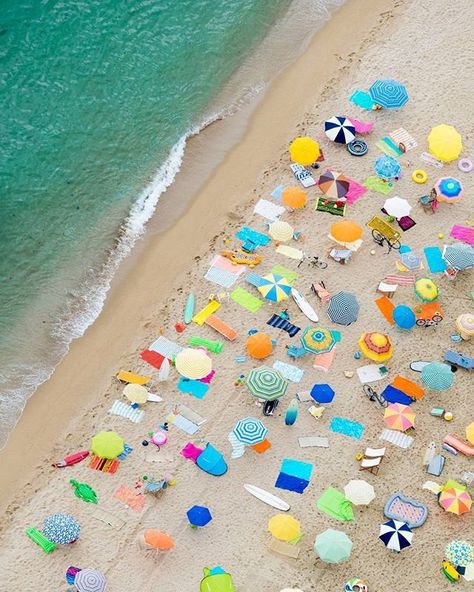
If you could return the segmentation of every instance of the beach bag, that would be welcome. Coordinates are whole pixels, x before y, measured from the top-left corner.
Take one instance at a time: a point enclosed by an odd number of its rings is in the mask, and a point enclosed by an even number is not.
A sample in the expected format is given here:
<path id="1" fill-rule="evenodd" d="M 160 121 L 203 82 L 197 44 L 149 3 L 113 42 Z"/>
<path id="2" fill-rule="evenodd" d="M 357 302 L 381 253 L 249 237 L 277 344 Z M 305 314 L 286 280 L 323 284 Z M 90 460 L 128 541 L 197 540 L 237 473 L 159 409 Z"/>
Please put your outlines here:
<path id="1" fill-rule="evenodd" d="M 210 444 L 208 443 L 203 452 L 197 457 L 196 464 L 204 471 L 211 475 L 218 476 L 225 474 L 228 468 L 226 463 L 222 454 Z"/>
<path id="2" fill-rule="evenodd" d="M 204 577 L 201 581 L 200 586 L 200 592 L 235 592 L 230 574 L 226 573 L 222 573 L 212 574 L 211 573 L 209 568 L 204 568 Z"/>

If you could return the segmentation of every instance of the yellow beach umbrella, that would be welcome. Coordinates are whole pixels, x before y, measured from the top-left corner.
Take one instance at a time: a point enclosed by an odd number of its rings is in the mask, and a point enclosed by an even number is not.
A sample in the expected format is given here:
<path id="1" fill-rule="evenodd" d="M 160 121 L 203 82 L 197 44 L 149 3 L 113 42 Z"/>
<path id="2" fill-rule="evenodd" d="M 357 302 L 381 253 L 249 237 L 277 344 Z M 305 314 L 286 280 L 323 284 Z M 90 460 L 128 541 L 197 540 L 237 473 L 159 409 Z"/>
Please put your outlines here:
<path id="1" fill-rule="evenodd" d="M 313 164 L 320 157 L 320 151 L 319 144 L 315 141 L 308 137 L 301 137 L 295 139 L 291 144 L 289 150 L 291 160 L 303 166 L 307 166 Z"/>
<path id="2" fill-rule="evenodd" d="M 296 538 L 301 533 L 300 522 L 290 515 L 280 513 L 271 518 L 268 523 L 268 531 L 277 539 L 288 542 Z"/>
<path id="3" fill-rule="evenodd" d="M 439 295 L 439 291 L 437 285 L 431 279 L 426 277 L 422 277 L 417 280 L 414 285 L 414 291 L 416 296 L 421 300 L 428 303 L 433 302 L 437 299 Z"/>
<path id="4" fill-rule="evenodd" d="M 278 220 L 276 220 L 269 225 L 269 235 L 275 240 L 281 242 L 287 242 L 293 238 L 294 230 L 292 226 L 286 222 Z"/>
<path id="5" fill-rule="evenodd" d="M 376 362 L 382 362 L 391 358 L 393 354 L 393 348 L 388 336 L 384 334 L 376 332 L 367 332 L 362 334 L 362 335 L 358 342 L 359 347 L 364 356 Z"/>
<path id="6" fill-rule="evenodd" d="M 91 439 L 91 452 L 101 458 L 114 459 L 124 451 L 125 440 L 115 432 L 111 431 L 101 431 Z"/>
<path id="7" fill-rule="evenodd" d="M 462 140 L 460 135 L 453 126 L 442 124 L 431 129 L 428 139 L 429 152 L 439 160 L 446 162 L 450 162 L 458 158 L 462 150 Z"/>
<path id="8" fill-rule="evenodd" d="M 143 386 L 136 384 L 131 383 L 124 388 L 123 393 L 128 400 L 132 403 L 143 404 L 148 400 L 148 393 L 147 389 Z"/>
<path id="9" fill-rule="evenodd" d="M 293 209 L 298 209 L 302 208 L 306 205 L 307 201 L 307 193 L 302 189 L 298 187 L 294 186 L 290 186 L 283 190 L 282 195 L 282 203 L 283 205 Z"/>
<path id="10" fill-rule="evenodd" d="M 212 361 L 209 357 L 203 350 L 199 349 L 186 348 L 177 354 L 175 360 L 175 365 L 178 372 L 186 378 L 193 379 L 200 379 L 209 375 L 212 370 Z"/>
<path id="11" fill-rule="evenodd" d="M 473 422 L 467 426 L 466 429 L 466 437 L 468 441 L 472 444 L 474 444 L 474 422 Z"/>

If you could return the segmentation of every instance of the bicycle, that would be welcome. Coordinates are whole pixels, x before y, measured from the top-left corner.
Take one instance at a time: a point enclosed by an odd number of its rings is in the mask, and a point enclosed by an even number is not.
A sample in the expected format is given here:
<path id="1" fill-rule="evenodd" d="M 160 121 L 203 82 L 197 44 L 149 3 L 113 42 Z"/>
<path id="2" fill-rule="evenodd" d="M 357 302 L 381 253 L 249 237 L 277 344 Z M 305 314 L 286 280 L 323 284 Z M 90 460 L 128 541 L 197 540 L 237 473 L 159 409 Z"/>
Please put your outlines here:
<path id="1" fill-rule="evenodd" d="M 308 265 L 311 265 L 313 268 L 316 267 L 323 270 L 327 268 L 328 267 L 328 263 L 320 260 L 318 256 L 308 256 L 305 254 L 303 254 L 303 258 L 300 261 L 297 266 L 298 269 L 304 261 L 307 261 Z"/>
<path id="2" fill-rule="evenodd" d="M 425 319 L 421 318 L 416 320 L 416 325 L 425 327 L 432 326 L 437 326 L 440 321 L 444 320 L 442 316 L 438 314 L 439 315 L 435 315 L 430 319 Z"/>
<path id="3" fill-rule="evenodd" d="M 368 397 L 370 401 L 375 401 L 379 403 L 382 407 L 387 407 L 389 403 L 388 402 L 385 398 L 384 396 L 377 392 L 368 385 L 366 383 L 363 387 L 364 392 Z"/>
<path id="4" fill-rule="evenodd" d="M 382 234 L 373 228 L 372 233 L 373 240 L 378 244 L 383 247 L 386 242 L 388 248 L 387 255 L 393 249 L 398 251 L 401 246 L 399 239 L 392 241 L 386 236 Z"/>

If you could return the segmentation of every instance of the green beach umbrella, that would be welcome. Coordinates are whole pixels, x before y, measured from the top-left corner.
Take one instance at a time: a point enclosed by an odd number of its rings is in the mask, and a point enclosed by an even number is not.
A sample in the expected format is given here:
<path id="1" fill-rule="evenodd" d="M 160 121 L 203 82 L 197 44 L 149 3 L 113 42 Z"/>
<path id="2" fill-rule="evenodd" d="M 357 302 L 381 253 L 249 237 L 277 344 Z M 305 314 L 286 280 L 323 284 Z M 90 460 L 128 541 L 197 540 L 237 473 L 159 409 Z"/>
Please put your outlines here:
<path id="1" fill-rule="evenodd" d="M 350 556 L 353 544 L 349 537 L 343 532 L 332 529 L 328 529 L 317 536 L 314 545 L 314 550 L 321 560 L 327 563 L 337 564 L 347 560 Z"/>
<path id="2" fill-rule="evenodd" d="M 265 366 L 261 366 L 252 370 L 247 377 L 246 382 L 251 395 L 257 398 L 269 401 L 275 400 L 283 396 L 286 392 L 289 383 L 284 379 L 278 371 L 272 368 Z"/>
<path id="3" fill-rule="evenodd" d="M 336 345 L 336 341 L 334 338 L 333 333 L 329 330 L 320 326 L 314 327 L 307 327 L 304 331 L 301 337 L 301 342 L 304 349 L 311 353 L 319 354 L 329 352 Z"/>
<path id="4" fill-rule="evenodd" d="M 423 367 L 421 374 L 421 379 L 426 386 L 434 390 L 442 391 L 451 387 L 454 381 L 454 374 L 452 371 L 450 366 L 446 364 L 434 361 Z"/>

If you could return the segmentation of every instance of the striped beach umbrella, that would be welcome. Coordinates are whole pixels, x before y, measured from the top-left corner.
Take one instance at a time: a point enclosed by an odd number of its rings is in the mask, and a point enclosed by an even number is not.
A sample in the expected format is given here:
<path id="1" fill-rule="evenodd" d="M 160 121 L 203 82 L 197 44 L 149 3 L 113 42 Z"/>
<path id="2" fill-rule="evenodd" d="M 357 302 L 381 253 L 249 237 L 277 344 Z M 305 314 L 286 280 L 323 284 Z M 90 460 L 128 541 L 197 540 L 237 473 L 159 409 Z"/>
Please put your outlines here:
<path id="1" fill-rule="evenodd" d="M 411 271 L 420 269 L 422 264 L 422 260 L 420 256 L 411 251 L 407 252 L 401 254 L 400 259 L 402 265 Z"/>
<path id="2" fill-rule="evenodd" d="M 380 528 L 379 538 L 383 541 L 387 548 L 399 552 L 405 548 L 410 546 L 414 535 L 408 525 L 404 522 L 396 520 L 389 520 L 389 521 L 381 525 Z"/>
<path id="3" fill-rule="evenodd" d="M 319 354 L 331 351 L 336 344 L 336 341 L 331 331 L 320 326 L 314 327 L 307 327 L 304 331 L 301 337 L 301 342 L 304 349 L 311 353 Z"/>
<path id="4" fill-rule="evenodd" d="M 458 158 L 462 150 L 462 140 L 461 136 L 453 126 L 442 124 L 432 128 L 428 137 L 428 148 L 430 153 L 436 158 L 444 162 L 450 162 Z"/>
<path id="5" fill-rule="evenodd" d="M 279 302 L 287 298 L 291 292 L 291 286 L 286 278 L 272 273 L 262 276 L 262 284 L 257 288 L 264 298 L 273 302 Z"/>
<path id="6" fill-rule="evenodd" d="M 323 193 L 329 197 L 336 199 L 340 199 L 346 196 L 350 186 L 349 178 L 338 172 L 328 170 L 320 176 L 318 182 L 318 186 Z"/>
<path id="7" fill-rule="evenodd" d="M 393 349 L 389 336 L 384 334 L 376 332 L 364 332 L 358 342 L 359 347 L 364 356 L 376 362 L 382 362 L 391 358 L 393 354 Z"/>
<path id="8" fill-rule="evenodd" d="M 442 391 L 451 387 L 454 381 L 454 374 L 449 365 L 435 361 L 423 367 L 421 374 L 421 379 L 426 386 L 434 390 Z"/>
<path id="9" fill-rule="evenodd" d="M 349 559 L 352 549 L 353 543 L 346 533 L 332 529 L 328 529 L 317 536 L 314 545 L 314 550 L 321 560 L 327 563 L 334 564 L 340 563 Z"/>
<path id="10" fill-rule="evenodd" d="M 410 406 L 397 403 L 390 403 L 384 413 L 384 421 L 386 426 L 391 429 L 400 431 L 404 431 L 415 426 L 415 419 L 416 415 L 413 411 Z"/>
<path id="11" fill-rule="evenodd" d="M 464 191 L 462 183 L 458 180 L 452 177 L 445 177 L 439 179 L 434 186 L 434 190 L 436 194 L 436 198 L 438 202 L 453 203 L 457 202 L 463 197 Z"/>
<path id="12" fill-rule="evenodd" d="M 277 370 L 274 369 L 267 366 L 261 366 L 254 369 L 247 375 L 246 383 L 251 395 L 257 398 L 269 401 L 275 400 L 283 396 L 287 392 L 288 383 Z"/>
<path id="13" fill-rule="evenodd" d="M 349 292 L 341 291 L 334 295 L 330 300 L 327 312 L 330 319 L 335 323 L 346 326 L 351 324 L 357 320 L 360 308 L 360 306 L 355 295 Z"/>
<path id="14" fill-rule="evenodd" d="M 257 444 L 265 440 L 268 430 L 260 420 L 252 417 L 248 417 L 238 421 L 234 427 L 233 432 L 239 441 L 244 444 L 251 445 Z"/>
<path id="15" fill-rule="evenodd" d="M 445 558 L 455 566 L 462 566 L 464 567 L 474 563 L 474 547 L 469 542 L 461 540 L 452 540 L 445 546 Z"/>
<path id="16" fill-rule="evenodd" d="M 474 313 L 465 313 L 458 316 L 455 323 L 456 328 L 459 332 L 463 340 L 469 341 L 474 335 Z"/>
<path id="17" fill-rule="evenodd" d="M 406 104 L 409 98 L 406 87 L 395 80 L 391 79 L 379 80 L 374 81 L 374 84 L 370 87 L 369 92 L 374 102 L 384 108 L 400 108 Z"/>
<path id="18" fill-rule="evenodd" d="M 433 302 L 438 298 L 439 294 L 439 290 L 436 284 L 431 279 L 426 277 L 422 277 L 417 280 L 414 285 L 414 290 L 415 294 L 418 298 L 424 302 L 428 303 Z"/>
<path id="19" fill-rule="evenodd" d="M 397 160 L 393 157 L 385 155 L 379 157 L 375 160 L 374 167 L 375 171 L 379 177 L 385 180 L 388 180 L 399 177 L 401 172 L 401 167 Z"/>
<path id="20" fill-rule="evenodd" d="M 45 537 L 50 541 L 57 544 L 68 544 L 78 539 L 80 531 L 80 525 L 74 517 L 70 515 L 62 513 L 57 513 L 52 515 L 51 515 L 44 520 L 43 529 L 42 531 Z"/>
<path id="21" fill-rule="evenodd" d="M 324 131 L 328 138 L 337 143 L 346 144 L 352 142 L 355 138 L 355 128 L 352 122 L 348 118 L 340 116 L 335 116 L 325 121 L 324 126 Z"/>
<path id="22" fill-rule="evenodd" d="M 106 580 L 104 575 L 100 572 L 98 570 L 86 568 L 79 571 L 75 577 L 74 582 L 78 592 L 104 592 L 106 588 Z"/>
<path id="23" fill-rule="evenodd" d="M 444 247 L 442 255 L 443 259 L 447 262 L 449 266 L 459 270 L 463 270 L 474 267 L 474 247 L 467 244 L 461 244 L 457 245 L 448 245 Z"/>
<path id="24" fill-rule="evenodd" d="M 466 490 L 455 487 L 451 487 L 443 490 L 440 494 L 438 500 L 439 504 L 448 512 L 458 515 L 469 512 L 472 505 L 472 500 L 469 494 Z"/>
<path id="25" fill-rule="evenodd" d="M 271 237 L 276 241 L 283 242 L 287 242 L 292 239 L 294 234 L 294 230 L 292 226 L 286 222 L 280 220 L 276 220 L 269 225 L 268 232 Z"/>

